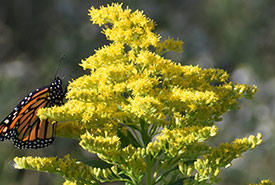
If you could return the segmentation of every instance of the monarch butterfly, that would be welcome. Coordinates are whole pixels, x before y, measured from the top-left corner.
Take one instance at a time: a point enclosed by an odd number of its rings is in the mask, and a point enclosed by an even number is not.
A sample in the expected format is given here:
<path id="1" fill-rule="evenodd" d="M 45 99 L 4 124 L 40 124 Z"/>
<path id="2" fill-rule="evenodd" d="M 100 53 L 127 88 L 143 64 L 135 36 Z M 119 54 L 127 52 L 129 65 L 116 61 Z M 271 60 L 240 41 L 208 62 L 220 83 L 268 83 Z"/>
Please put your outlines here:
<path id="1" fill-rule="evenodd" d="M 51 107 L 55 105 L 62 105 L 65 94 L 62 88 L 62 80 L 56 76 L 54 80 L 49 86 L 47 86 L 37 89 L 26 96 L 14 109 L 0 124 L 0 141 L 8 140 L 12 140 L 15 146 L 20 149 L 26 149 L 33 148 L 31 149 L 43 148 L 53 143 L 55 135 L 56 124 L 49 123 L 47 119 L 42 121 L 37 115 L 37 110 L 43 107 Z"/>

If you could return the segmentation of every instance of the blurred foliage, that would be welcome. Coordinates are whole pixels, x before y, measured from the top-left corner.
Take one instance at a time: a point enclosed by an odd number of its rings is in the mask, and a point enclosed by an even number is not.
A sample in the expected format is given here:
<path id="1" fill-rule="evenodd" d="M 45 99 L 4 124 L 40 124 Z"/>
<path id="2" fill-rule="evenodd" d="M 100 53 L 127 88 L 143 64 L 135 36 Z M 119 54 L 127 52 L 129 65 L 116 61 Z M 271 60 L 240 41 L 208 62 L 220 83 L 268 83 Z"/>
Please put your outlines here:
<path id="1" fill-rule="evenodd" d="M 226 141 L 230 142 L 236 137 L 262 132 L 264 143 L 253 152 L 246 153 L 243 159 L 235 160 L 231 169 L 225 169 L 222 173 L 222 185 L 237 184 L 260 183 L 260 179 L 270 179 L 274 181 L 274 166 L 275 136 L 271 133 L 275 133 L 275 41 L 275 0 L 252 0 L 248 1 L 242 0 L 227 0 L 223 1 L 215 0 L 174 0 L 168 1 L 162 0 L 140 1 L 115 1 L 125 3 L 133 8 L 144 10 L 146 14 L 158 23 L 157 30 L 165 40 L 169 35 L 185 41 L 183 54 L 172 54 L 168 53 L 166 57 L 188 64 L 199 64 L 202 68 L 217 67 L 227 70 L 232 76 L 232 80 L 236 82 L 258 85 L 259 90 L 254 100 L 243 103 L 240 110 L 227 114 L 224 118 L 223 122 L 219 124 L 221 132 L 212 143 Z M 112 1 L 102 1 L 42 0 L 38 1 L 32 0 L 0 0 L 0 119 L 4 118 L 24 96 L 34 89 L 47 84 L 52 80 L 60 57 L 64 52 L 67 56 L 62 64 L 59 76 L 69 75 L 76 77 L 83 73 L 78 65 L 80 60 L 91 55 L 94 49 L 102 46 L 106 42 L 98 27 L 91 25 L 89 21 L 88 8 L 92 5 L 97 7 Z M 48 184 L 61 184 L 62 180 L 56 176 L 25 171 L 15 170 L 10 162 L 14 156 L 37 155 L 42 156 L 63 156 L 67 153 L 84 159 L 87 154 L 79 146 L 79 151 L 71 149 L 78 146 L 78 141 L 57 138 L 53 145 L 43 150 L 19 150 L 14 147 L 11 142 L 1 142 L 0 153 L 0 175 L 1 183 L 9 185 Z"/>

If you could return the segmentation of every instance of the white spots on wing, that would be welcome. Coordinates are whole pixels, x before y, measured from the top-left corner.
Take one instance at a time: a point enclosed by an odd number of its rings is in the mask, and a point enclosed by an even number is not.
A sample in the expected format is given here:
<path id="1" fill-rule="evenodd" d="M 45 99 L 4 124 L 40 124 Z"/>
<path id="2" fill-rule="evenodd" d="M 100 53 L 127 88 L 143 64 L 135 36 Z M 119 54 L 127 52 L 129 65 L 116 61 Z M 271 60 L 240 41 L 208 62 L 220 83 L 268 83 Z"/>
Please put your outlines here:
<path id="1" fill-rule="evenodd" d="M 4 121 L 5 124 L 8 124 L 9 122 L 8 118 L 7 120 L 6 118 Z"/>
<path id="2" fill-rule="evenodd" d="M 13 121 L 16 117 L 16 116 L 15 114 L 14 117 L 12 119 Z"/>
<path id="3" fill-rule="evenodd" d="M 3 130 L 3 132 L 7 132 L 7 131 L 8 129 L 7 125 Z M 4 135 L 9 134 L 7 133 Z"/>

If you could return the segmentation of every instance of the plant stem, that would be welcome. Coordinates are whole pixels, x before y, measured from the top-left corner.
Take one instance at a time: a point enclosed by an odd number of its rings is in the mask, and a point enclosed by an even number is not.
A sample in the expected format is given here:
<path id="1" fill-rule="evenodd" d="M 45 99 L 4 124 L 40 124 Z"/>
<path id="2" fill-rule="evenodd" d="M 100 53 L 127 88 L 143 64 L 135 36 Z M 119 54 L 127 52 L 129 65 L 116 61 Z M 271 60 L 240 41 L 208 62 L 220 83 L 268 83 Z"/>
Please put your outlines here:
<path id="1" fill-rule="evenodd" d="M 152 168 L 151 157 L 152 156 L 148 155 L 146 157 L 146 166 L 147 164 L 146 169 L 146 185 L 152 185 Z"/>

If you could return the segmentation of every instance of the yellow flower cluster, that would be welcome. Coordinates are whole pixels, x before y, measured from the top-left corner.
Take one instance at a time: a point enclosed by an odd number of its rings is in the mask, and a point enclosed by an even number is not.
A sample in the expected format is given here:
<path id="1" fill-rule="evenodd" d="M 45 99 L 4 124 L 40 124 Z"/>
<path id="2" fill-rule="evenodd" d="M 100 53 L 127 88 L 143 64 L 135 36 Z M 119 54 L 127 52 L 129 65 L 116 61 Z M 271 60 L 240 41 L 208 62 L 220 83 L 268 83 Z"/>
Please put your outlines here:
<path id="1" fill-rule="evenodd" d="M 69 155 L 66 155 L 63 159 L 55 157 L 48 158 L 32 157 L 24 157 L 20 158 L 16 157 L 14 160 L 16 164 L 15 168 L 19 169 L 26 168 L 24 169 L 36 170 L 43 171 L 41 172 L 60 173 L 67 181 L 63 184 L 75 184 L 73 183 L 80 184 L 99 184 L 98 181 L 104 181 L 110 177 L 118 179 L 113 170 L 108 168 L 104 169 L 89 166 L 81 162 L 74 159 L 71 159 Z M 81 176 L 81 179 L 78 178 Z"/>
<path id="2" fill-rule="evenodd" d="M 147 185 L 160 183 L 177 181 L 181 182 L 187 181 L 193 184 L 201 182 L 209 183 L 216 181 L 220 168 L 228 165 L 243 152 L 253 148 L 261 143 L 261 136 L 239 139 L 230 144 L 223 144 L 217 148 L 211 148 L 204 142 L 216 135 L 218 130 L 215 125 L 215 121 L 220 121 L 223 113 L 237 108 L 239 98 L 252 98 L 258 88 L 241 84 L 232 84 L 229 80 L 229 75 L 222 69 L 202 69 L 198 66 L 184 65 L 178 64 L 161 56 L 164 53 L 169 51 L 182 52 L 182 41 L 170 39 L 160 42 L 159 35 L 152 32 L 155 26 L 153 21 L 145 17 L 141 11 L 132 12 L 129 8 L 123 9 L 121 4 L 113 4 L 99 9 L 91 8 L 89 14 L 93 23 L 101 26 L 105 26 L 103 32 L 112 43 L 95 51 L 95 54 L 81 61 L 81 65 L 84 70 L 88 69 L 92 72 L 70 82 L 66 96 L 67 101 L 63 106 L 41 109 L 37 112 L 41 119 L 49 118 L 60 122 L 57 134 L 64 137 L 80 138 L 80 144 L 84 149 L 97 154 L 102 160 L 111 165 L 111 168 L 94 168 L 71 159 L 15 158 L 17 167 L 53 172 L 58 172 L 65 176 L 67 185 L 77 183 L 96 184 L 96 181 L 102 182 L 118 180 L 132 184 L 140 184 L 145 180 Z M 174 175 L 179 178 L 170 179 Z"/>
<path id="3" fill-rule="evenodd" d="M 182 41 L 177 39 L 178 40 L 174 40 L 173 38 L 168 38 L 168 39 L 164 41 L 159 43 L 156 48 L 156 53 L 160 55 L 162 55 L 167 52 L 171 51 L 176 52 L 183 52 L 182 47 L 183 43 Z"/>
<path id="4" fill-rule="evenodd" d="M 152 46 L 156 46 L 159 40 L 158 41 L 159 36 L 151 31 L 155 28 L 154 22 L 148 18 L 143 15 L 143 12 L 139 11 L 131 12 L 131 10 L 127 8 L 125 9 L 122 8 L 122 4 L 117 4 L 113 3 L 113 4 L 106 7 L 100 7 L 100 9 L 96 9 L 93 7 L 89 10 L 89 14 L 93 23 L 101 26 L 105 25 L 103 32 L 109 40 L 116 42 L 123 43 L 127 43 L 130 47 L 134 49 L 143 48 L 147 48 L 152 45 Z"/>
<path id="5" fill-rule="evenodd" d="M 57 135 L 61 137 L 72 138 L 78 138 L 87 131 L 85 129 L 78 121 L 70 121 L 68 122 L 62 122 L 62 124 L 57 124 Z"/>
<path id="6" fill-rule="evenodd" d="M 191 126 L 189 127 L 185 127 L 184 129 L 180 128 L 176 128 L 172 130 L 165 128 L 163 129 L 161 134 L 160 135 L 156 137 L 156 141 L 148 143 L 147 148 L 146 147 L 147 152 L 156 158 L 160 158 L 162 156 L 159 156 L 161 150 L 162 151 L 170 158 L 180 157 L 184 156 L 183 155 L 187 157 L 188 156 L 199 156 L 202 148 L 205 149 L 204 145 L 201 143 L 214 136 L 217 134 L 217 127 L 215 126 L 209 127 Z M 192 148 L 192 147 L 196 145 L 196 147 Z"/>
<path id="7" fill-rule="evenodd" d="M 106 137 L 90 135 L 92 134 L 89 133 L 85 133 L 87 134 L 82 135 L 82 139 L 80 143 L 81 146 L 86 150 L 93 153 L 97 153 L 99 157 L 105 161 L 106 161 L 111 164 L 116 164 L 122 169 L 126 171 L 131 172 L 134 176 L 142 174 L 146 168 L 146 165 L 143 159 L 143 158 L 145 154 L 145 149 L 140 148 L 135 148 L 131 145 L 126 146 L 128 147 L 121 148 L 121 143 L 118 137 L 116 136 L 111 137 L 105 136 Z M 111 159 L 110 156 L 114 156 Z"/>
<path id="8" fill-rule="evenodd" d="M 275 182 L 271 182 L 270 180 L 263 180 L 258 184 L 248 184 L 251 185 L 275 185 Z"/>
<path id="9" fill-rule="evenodd" d="M 220 171 L 219 169 L 222 167 L 228 167 L 231 165 L 231 161 L 236 158 L 241 157 L 241 154 L 246 151 L 254 149 L 257 145 L 261 144 L 262 140 L 262 136 L 263 135 L 259 134 L 255 137 L 256 136 L 250 136 L 249 138 L 237 139 L 230 144 L 228 143 L 222 143 L 219 148 L 209 148 L 207 152 L 203 155 L 203 159 L 197 159 L 194 163 L 194 168 L 197 172 L 194 178 L 201 182 L 204 181 L 210 180 L 211 184 L 212 183 L 216 181 Z M 211 177 L 210 179 L 208 178 Z"/>

